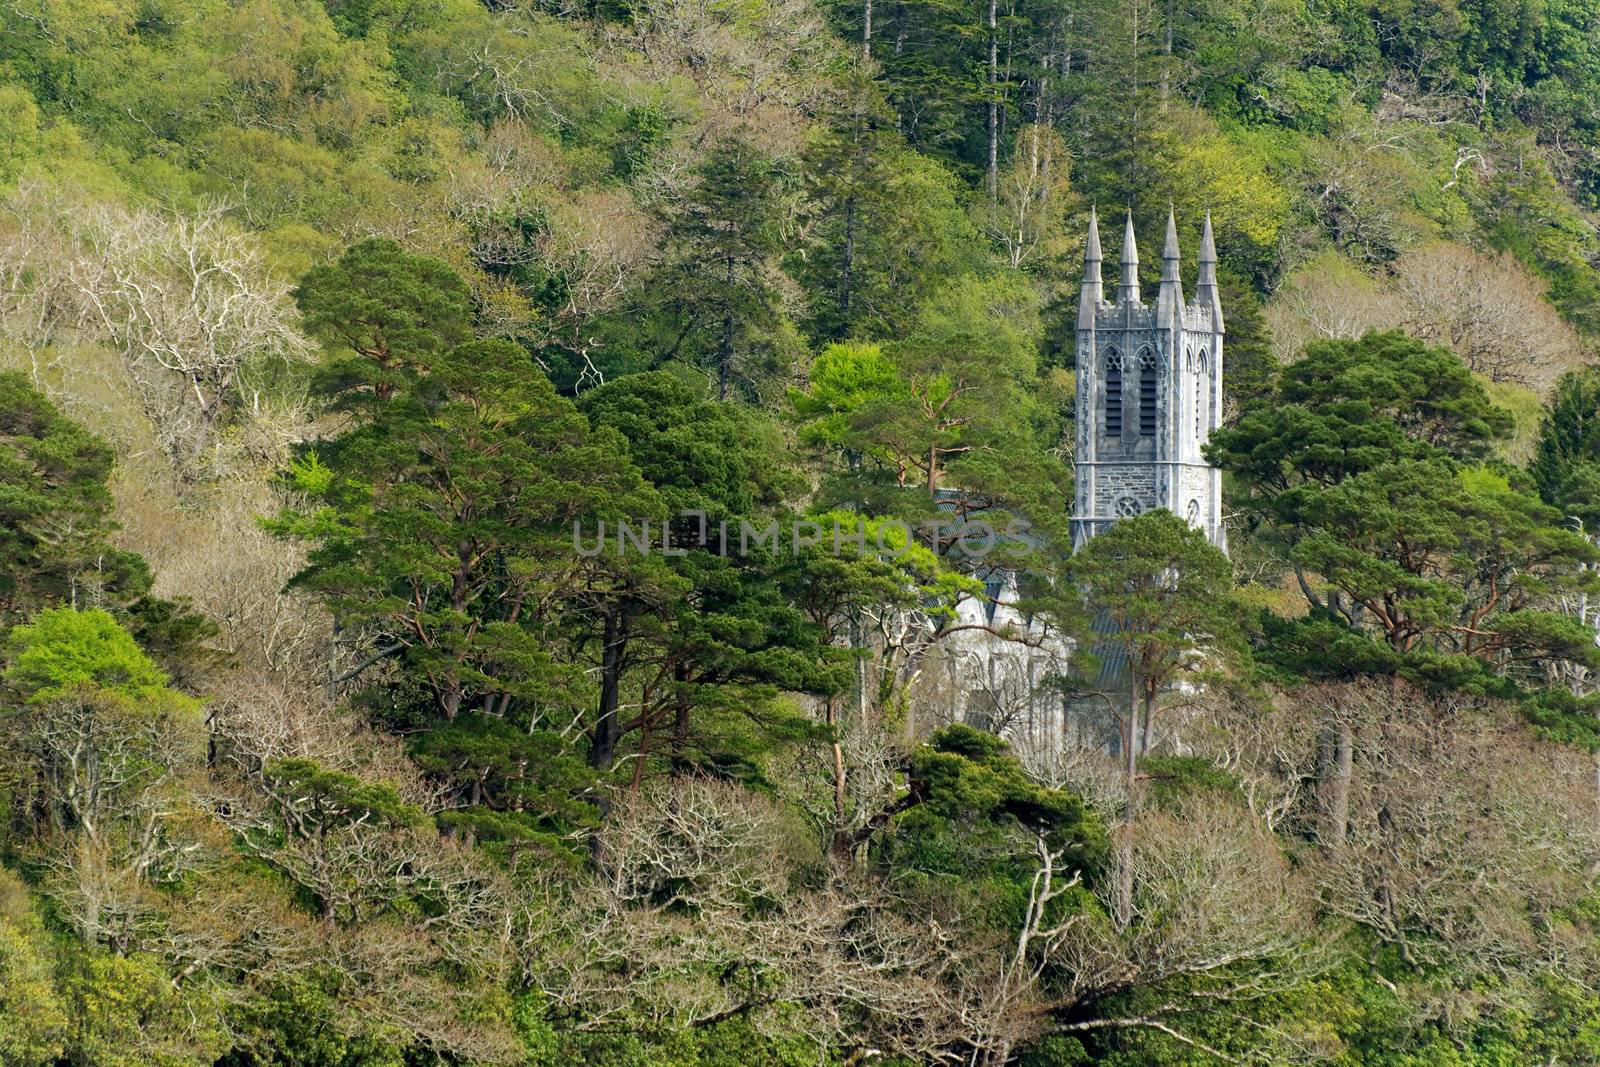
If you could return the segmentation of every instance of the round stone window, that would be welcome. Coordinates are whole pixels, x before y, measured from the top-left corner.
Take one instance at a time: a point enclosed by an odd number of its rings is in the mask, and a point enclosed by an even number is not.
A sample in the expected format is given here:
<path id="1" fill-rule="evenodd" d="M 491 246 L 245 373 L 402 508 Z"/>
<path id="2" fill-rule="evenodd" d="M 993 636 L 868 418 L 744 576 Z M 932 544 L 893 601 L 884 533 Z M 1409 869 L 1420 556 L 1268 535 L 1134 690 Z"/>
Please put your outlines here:
<path id="1" fill-rule="evenodd" d="M 1134 496 L 1128 495 L 1121 495 L 1114 502 L 1114 513 L 1117 518 L 1131 518 L 1140 515 L 1144 509 L 1142 502 Z"/>

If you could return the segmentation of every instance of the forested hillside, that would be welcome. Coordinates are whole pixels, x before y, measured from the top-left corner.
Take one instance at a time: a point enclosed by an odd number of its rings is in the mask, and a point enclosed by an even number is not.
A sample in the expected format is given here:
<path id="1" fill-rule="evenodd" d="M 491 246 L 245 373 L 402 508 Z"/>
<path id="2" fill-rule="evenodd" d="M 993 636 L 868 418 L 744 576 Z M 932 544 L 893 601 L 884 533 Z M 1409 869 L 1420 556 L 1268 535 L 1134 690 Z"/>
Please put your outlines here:
<path id="1" fill-rule="evenodd" d="M 886 1065 L 1287 1064 L 1418 1067 L 1600 1064 L 1600 235 L 1600 3 L 1562 0 L 8 0 L 0 25 L 0 1064 L 267 1067 Z M 1152 293 L 1170 210 L 1190 293 L 1209 212 L 1226 323 L 1224 420 L 1207 453 L 1225 472 L 1229 556 L 1165 510 L 1127 519 L 1072 553 L 1075 316 L 1091 207 L 1115 239 L 1131 216 Z M 1033 657 L 1069 649 L 1017 687 L 974 668 L 973 639 Z M 1107 658 L 1127 666 L 1133 693 L 1104 684 Z"/>

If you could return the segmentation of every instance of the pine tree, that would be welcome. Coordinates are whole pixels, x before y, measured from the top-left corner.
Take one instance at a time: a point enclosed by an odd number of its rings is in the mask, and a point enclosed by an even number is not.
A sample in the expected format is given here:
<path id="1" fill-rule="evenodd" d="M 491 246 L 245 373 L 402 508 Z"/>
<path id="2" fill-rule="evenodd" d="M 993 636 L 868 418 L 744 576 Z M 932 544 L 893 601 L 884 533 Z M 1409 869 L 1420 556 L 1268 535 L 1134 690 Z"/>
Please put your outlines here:
<path id="1" fill-rule="evenodd" d="M 456 272 L 440 260 L 407 252 L 392 240 L 373 238 L 353 244 L 336 263 L 313 268 L 302 280 L 295 295 L 308 330 L 328 346 L 333 357 L 320 371 L 319 390 L 347 407 L 386 402 L 406 381 L 405 372 L 422 369 L 471 336 L 471 310 L 467 286 Z"/>
<path id="2" fill-rule="evenodd" d="M 1548 503 L 1562 509 L 1565 514 L 1581 521 L 1591 534 L 1600 529 L 1600 371 L 1590 368 L 1563 376 L 1542 423 L 1530 469 L 1541 497 Z"/>
<path id="3" fill-rule="evenodd" d="M 370 630 L 381 651 L 398 655 L 414 683 L 427 693 L 437 714 L 452 721 L 472 704 L 501 715 L 513 700 L 570 701 L 571 674 L 557 667 L 541 634 L 566 587 L 579 580 L 572 566 L 572 524 L 656 508 L 614 432 L 591 433 L 586 422 L 514 344 L 475 341 L 433 358 L 428 376 L 390 379 L 401 387 L 370 421 L 331 443 L 296 466 L 295 482 L 323 508 L 307 515 L 285 514 L 274 528 L 317 543 L 295 585 L 320 593 L 345 627 Z"/>
<path id="4" fill-rule="evenodd" d="M 670 313 L 676 337 L 660 357 L 711 365 L 719 399 L 726 400 L 737 376 L 748 377 L 754 349 L 758 335 L 778 326 L 776 295 L 768 276 L 780 247 L 777 227 L 779 179 L 772 162 L 751 144 L 729 139 L 712 149 L 699 169 L 698 182 L 670 220 L 665 241 L 672 260 L 654 295 Z"/>

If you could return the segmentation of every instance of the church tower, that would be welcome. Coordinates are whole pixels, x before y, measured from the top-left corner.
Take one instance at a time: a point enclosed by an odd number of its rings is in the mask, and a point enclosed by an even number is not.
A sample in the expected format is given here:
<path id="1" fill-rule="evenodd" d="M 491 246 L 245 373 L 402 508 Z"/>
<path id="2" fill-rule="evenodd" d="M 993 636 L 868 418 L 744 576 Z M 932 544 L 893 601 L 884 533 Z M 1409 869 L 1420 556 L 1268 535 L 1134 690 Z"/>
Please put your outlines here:
<path id="1" fill-rule="evenodd" d="M 1207 463 L 1201 450 L 1220 421 L 1224 327 L 1216 281 L 1216 256 L 1209 212 L 1203 229 L 1195 300 L 1186 303 L 1181 288 L 1176 220 L 1169 210 L 1159 291 L 1153 306 L 1141 302 L 1136 242 L 1131 212 L 1126 221 L 1115 302 L 1104 299 L 1098 219 L 1092 210 L 1076 330 L 1077 390 L 1076 494 L 1072 525 L 1075 548 L 1117 520 L 1163 506 L 1203 531 L 1213 544 L 1227 548 L 1221 517 L 1221 471 Z"/>

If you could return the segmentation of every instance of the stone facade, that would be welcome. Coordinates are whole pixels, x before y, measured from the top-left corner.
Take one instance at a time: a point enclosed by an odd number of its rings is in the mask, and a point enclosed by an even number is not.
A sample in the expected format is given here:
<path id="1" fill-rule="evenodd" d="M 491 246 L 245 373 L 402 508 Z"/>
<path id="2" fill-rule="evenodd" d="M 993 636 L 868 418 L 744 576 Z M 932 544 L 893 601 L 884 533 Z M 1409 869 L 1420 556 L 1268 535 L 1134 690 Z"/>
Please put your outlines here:
<path id="1" fill-rule="evenodd" d="M 1076 491 L 1072 520 L 1075 548 L 1117 520 L 1165 506 L 1205 532 L 1210 541 L 1225 549 L 1220 472 L 1206 462 L 1201 451 L 1221 417 L 1224 326 L 1215 277 L 1216 257 L 1209 215 L 1202 236 L 1196 297 L 1191 303 L 1183 300 L 1175 219 L 1169 214 L 1163 257 L 1163 275 L 1154 306 L 1141 301 L 1136 244 L 1131 216 L 1126 223 L 1120 266 L 1122 275 L 1114 302 L 1104 299 L 1098 222 L 1092 213 L 1076 332 L 1077 388 Z"/>

